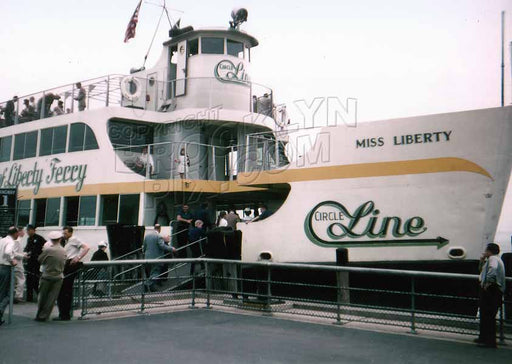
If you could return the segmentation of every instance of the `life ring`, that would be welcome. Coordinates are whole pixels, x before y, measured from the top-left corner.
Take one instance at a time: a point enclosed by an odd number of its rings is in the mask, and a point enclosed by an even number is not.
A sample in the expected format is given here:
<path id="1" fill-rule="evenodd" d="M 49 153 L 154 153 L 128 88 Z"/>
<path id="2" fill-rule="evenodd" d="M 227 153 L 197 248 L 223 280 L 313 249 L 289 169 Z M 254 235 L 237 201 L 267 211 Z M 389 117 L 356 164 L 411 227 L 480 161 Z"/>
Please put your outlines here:
<path id="1" fill-rule="evenodd" d="M 125 76 L 121 81 L 121 92 L 124 98 L 130 101 L 134 102 L 138 100 L 141 95 L 142 91 L 141 82 L 136 78 L 132 76 Z"/>

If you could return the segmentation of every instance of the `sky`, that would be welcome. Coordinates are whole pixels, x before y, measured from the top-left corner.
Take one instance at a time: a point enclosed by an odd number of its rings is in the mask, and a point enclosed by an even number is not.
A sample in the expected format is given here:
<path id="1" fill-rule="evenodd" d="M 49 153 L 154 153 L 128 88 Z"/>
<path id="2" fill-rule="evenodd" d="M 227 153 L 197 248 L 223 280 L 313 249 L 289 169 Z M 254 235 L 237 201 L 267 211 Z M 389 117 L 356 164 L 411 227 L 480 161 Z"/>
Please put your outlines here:
<path id="1" fill-rule="evenodd" d="M 182 25 L 227 27 L 232 8 L 243 6 L 249 10 L 248 21 L 241 28 L 259 39 L 260 45 L 253 50 L 251 80 L 273 88 L 277 102 L 291 104 L 296 100 L 311 100 L 316 97 L 352 97 L 358 99 L 358 121 L 365 121 L 500 106 L 500 12 L 507 11 L 506 34 L 506 104 L 512 104 L 510 54 L 509 44 L 512 39 L 512 1 L 499 0 L 407 1 L 403 0 L 271 1 L 198 0 L 194 1 L 166 0 L 172 20 L 181 19 Z M 128 74 L 130 68 L 141 66 L 160 16 L 162 0 L 143 0 L 136 37 L 127 43 L 123 43 L 125 28 L 139 0 L 51 0 L 47 1 L 1 0 L 2 24 L 0 35 L 0 100 L 5 101 L 15 94 L 19 96 L 87 79 L 114 73 Z M 169 26 L 165 16 L 158 30 L 146 67 L 150 67 L 160 56 L 162 43 L 167 39 Z"/>
<path id="2" fill-rule="evenodd" d="M 248 21 L 241 28 L 258 39 L 261 45 L 252 50 L 251 81 L 273 88 L 276 102 L 294 106 L 294 101 L 303 100 L 309 103 L 316 97 L 356 98 L 358 102 L 358 122 L 500 106 L 501 10 L 506 11 L 505 48 L 506 105 L 512 104 L 512 73 L 510 60 L 512 35 L 512 1 L 508 0 L 291 0 L 194 0 L 166 0 L 173 23 L 181 17 L 181 25 L 227 27 L 233 7 L 246 7 L 249 12 Z M 165 17 L 157 30 L 163 0 L 143 0 L 136 37 L 127 43 L 123 42 L 126 27 L 139 0 L 1 0 L 2 25 L 0 31 L 0 101 L 76 82 L 109 74 L 128 74 L 131 67 L 141 67 L 156 28 L 156 37 L 146 65 L 149 69 L 160 56 L 162 43 L 168 39 L 169 25 Z M 294 117 L 294 109 L 289 107 L 290 114 Z"/>

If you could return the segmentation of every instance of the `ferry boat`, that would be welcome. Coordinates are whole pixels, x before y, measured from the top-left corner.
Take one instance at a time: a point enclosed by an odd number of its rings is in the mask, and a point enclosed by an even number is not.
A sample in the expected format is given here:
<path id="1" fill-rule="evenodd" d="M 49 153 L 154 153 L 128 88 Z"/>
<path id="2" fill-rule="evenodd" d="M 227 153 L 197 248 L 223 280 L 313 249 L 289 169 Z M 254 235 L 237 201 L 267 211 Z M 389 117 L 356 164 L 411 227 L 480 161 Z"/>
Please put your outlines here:
<path id="1" fill-rule="evenodd" d="M 350 262 L 365 264 L 406 264 L 418 267 L 425 263 L 446 264 L 475 264 L 486 243 L 495 241 L 498 232 L 504 246 L 509 245 L 511 232 L 499 232 L 498 221 L 510 220 L 512 216 L 500 216 L 504 202 L 512 206 L 512 190 L 509 181 L 512 165 L 512 106 L 387 120 L 348 125 L 326 121 L 331 126 L 291 131 L 283 114 L 275 112 L 275 95 L 272 89 L 251 80 L 251 50 L 258 45 L 257 39 L 233 25 L 228 28 L 172 28 L 159 60 L 152 68 L 134 70 L 128 75 L 110 75 L 17 98 L 13 124 L 0 128 L 0 188 L 17 188 L 17 225 L 34 224 L 42 235 L 64 225 L 76 226 L 75 234 L 92 246 L 107 238 L 107 226 L 114 224 L 151 227 L 155 222 L 170 226 L 183 202 L 195 210 L 206 201 L 213 216 L 233 205 L 238 212 L 250 207 L 252 218 L 260 203 L 266 204 L 272 215 L 264 220 L 237 224 L 242 236 L 241 259 L 247 261 L 335 263 L 337 249 L 348 249 Z M 75 98 L 85 92 L 85 110 L 80 110 Z M 63 109 L 50 114 L 58 94 Z M 21 111 L 26 98 L 28 112 Z M 299 136 L 309 136 L 306 143 Z"/>

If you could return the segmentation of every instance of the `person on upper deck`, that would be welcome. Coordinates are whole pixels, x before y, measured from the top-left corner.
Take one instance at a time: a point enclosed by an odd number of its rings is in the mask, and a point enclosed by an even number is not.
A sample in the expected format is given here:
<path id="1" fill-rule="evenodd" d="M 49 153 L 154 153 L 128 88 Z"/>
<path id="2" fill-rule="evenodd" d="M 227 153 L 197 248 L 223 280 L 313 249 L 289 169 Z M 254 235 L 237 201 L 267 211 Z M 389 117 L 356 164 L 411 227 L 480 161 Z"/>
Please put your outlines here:
<path id="1" fill-rule="evenodd" d="M 76 83 L 76 87 L 78 90 L 78 95 L 74 97 L 74 100 L 78 101 L 78 107 L 79 111 L 81 111 L 85 110 L 86 106 L 86 94 L 85 90 L 82 86 L 80 82 L 78 82 Z"/>
<path id="2" fill-rule="evenodd" d="M 59 99 L 58 104 L 53 110 L 54 115 L 58 116 L 59 115 L 63 115 L 65 113 L 63 108 L 64 106 L 64 104 L 62 100 L 60 100 Z"/>
<path id="3" fill-rule="evenodd" d="M 148 152 L 148 147 L 144 146 L 142 150 L 142 153 L 136 159 L 135 164 L 140 174 L 144 176 L 149 172 L 149 176 L 153 173 L 154 167 L 154 162 L 152 156 Z"/>
<path id="4" fill-rule="evenodd" d="M 14 96 L 12 100 L 7 101 L 6 105 L 2 110 L 4 114 L 5 122 L 5 126 L 9 126 L 14 125 L 16 113 L 16 109 L 15 102 L 16 104 L 18 100 L 18 96 Z"/>
<path id="5" fill-rule="evenodd" d="M 54 94 L 50 92 L 46 94 L 37 101 L 37 115 L 42 118 L 45 118 L 51 116 L 50 113 L 51 106 L 54 100 L 59 100 L 61 97 L 58 95 Z M 44 111 L 43 108 L 43 100 L 44 102 Z M 40 112 L 43 110 L 43 113 Z"/>
<path id="6" fill-rule="evenodd" d="M 175 159 L 175 163 L 177 163 L 177 169 L 181 179 L 182 179 L 186 178 L 188 167 L 190 167 L 190 160 L 188 156 L 185 152 L 185 148 L 181 148 L 180 153 L 178 159 Z"/>
<path id="7" fill-rule="evenodd" d="M 21 113 L 20 116 L 21 114 L 20 122 L 25 122 L 34 120 L 36 117 L 36 111 L 34 107 L 29 103 L 29 99 L 24 99 L 23 104 L 24 104 L 24 108 Z"/>

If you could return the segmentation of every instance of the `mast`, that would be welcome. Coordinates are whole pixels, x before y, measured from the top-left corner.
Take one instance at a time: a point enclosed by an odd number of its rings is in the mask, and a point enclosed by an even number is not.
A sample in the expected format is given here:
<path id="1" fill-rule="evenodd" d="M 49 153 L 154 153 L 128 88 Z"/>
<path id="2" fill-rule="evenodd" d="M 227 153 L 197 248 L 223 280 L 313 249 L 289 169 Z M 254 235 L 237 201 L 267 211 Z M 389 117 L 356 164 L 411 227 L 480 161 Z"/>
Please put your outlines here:
<path id="1" fill-rule="evenodd" d="M 502 11 L 501 14 L 501 107 L 505 106 L 504 105 L 504 29 L 505 15 L 505 11 Z"/>

